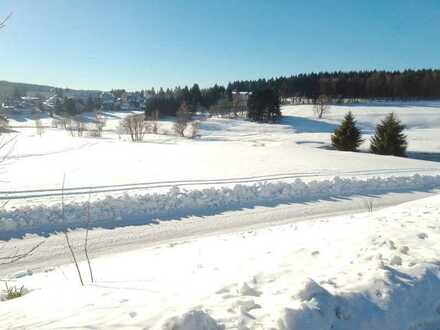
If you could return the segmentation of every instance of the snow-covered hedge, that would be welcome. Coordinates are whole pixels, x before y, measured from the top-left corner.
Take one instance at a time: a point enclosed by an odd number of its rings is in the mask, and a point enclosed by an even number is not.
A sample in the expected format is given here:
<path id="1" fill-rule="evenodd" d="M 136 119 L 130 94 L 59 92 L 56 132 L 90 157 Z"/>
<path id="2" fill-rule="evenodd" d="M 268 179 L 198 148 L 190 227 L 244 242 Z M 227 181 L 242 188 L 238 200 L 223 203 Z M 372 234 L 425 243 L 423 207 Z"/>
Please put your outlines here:
<path id="1" fill-rule="evenodd" d="M 91 203 L 91 220 L 93 226 L 106 225 L 122 225 L 151 222 L 157 219 L 169 219 L 192 215 L 202 215 L 225 210 L 260 205 L 268 206 L 280 203 L 302 202 L 326 198 L 347 196 L 363 194 L 374 194 L 389 192 L 428 190 L 440 187 L 440 176 L 428 176 L 415 175 L 406 177 L 369 178 L 365 180 L 354 178 L 343 178 L 337 177 L 331 180 L 305 182 L 299 179 L 293 182 L 266 182 L 249 185 L 236 185 L 232 188 L 226 187 L 213 187 L 208 189 L 187 191 L 174 186 L 166 193 L 153 193 L 138 195 L 109 196 Z M 50 206 L 42 205 L 23 207 L 11 210 L 0 210 L 0 239 L 4 239 L 8 232 L 32 230 L 40 229 L 46 231 L 59 230 L 84 226 L 86 219 L 86 203 L 69 203 L 65 207 L 65 220 L 61 219 L 61 204 Z"/>

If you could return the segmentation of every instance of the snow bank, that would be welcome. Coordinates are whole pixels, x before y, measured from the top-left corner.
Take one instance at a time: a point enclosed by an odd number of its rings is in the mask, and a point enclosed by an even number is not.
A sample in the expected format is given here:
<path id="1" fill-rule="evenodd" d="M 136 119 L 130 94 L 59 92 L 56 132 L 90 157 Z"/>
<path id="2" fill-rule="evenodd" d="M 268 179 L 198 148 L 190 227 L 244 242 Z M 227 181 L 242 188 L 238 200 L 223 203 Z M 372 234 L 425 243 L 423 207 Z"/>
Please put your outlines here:
<path id="1" fill-rule="evenodd" d="M 305 287 L 297 296 L 301 301 L 299 308 L 286 308 L 282 314 L 279 323 L 279 328 L 286 330 L 305 330 L 328 329 L 350 330 L 354 329 L 363 330 L 385 329 L 390 330 L 429 330 L 440 329 L 440 301 L 438 295 L 440 288 L 440 274 L 438 268 L 431 270 L 426 268 L 420 276 L 412 277 L 387 266 L 385 272 L 385 280 L 377 280 L 375 284 L 362 292 L 352 292 L 340 295 L 333 295 L 312 280 L 306 283 Z"/>
<path id="2" fill-rule="evenodd" d="M 223 330 L 224 326 L 218 325 L 216 321 L 208 314 L 202 311 L 195 310 L 188 312 L 179 317 L 174 317 L 166 321 L 164 325 L 160 328 L 163 330 Z"/>
<path id="3" fill-rule="evenodd" d="M 440 263 L 439 259 L 440 235 L 440 195 L 377 211 L 287 224 L 283 225 L 187 240 L 92 259 L 95 281 L 91 284 L 87 274 L 87 261 L 78 263 L 87 285 L 81 287 L 77 278 L 75 266 L 71 264 L 51 268 L 51 256 L 55 251 L 41 252 L 39 269 L 45 272 L 19 273 L 13 276 L 14 285 L 26 287 L 31 291 L 20 299 L 0 303 L 0 323 L 4 329 L 62 329 L 71 328 L 183 330 L 255 329 L 292 330 L 436 330 L 440 329 Z M 18 241 L 14 240 L 4 245 L 12 248 Z M 84 258 L 79 245 L 77 257 Z"/>
<path id="4" fill-rule="evenodd" d="M 440 187 L 440 176 L 422 176 L 417 174 L 407 177 L 369 178 L 365 180 L 354 178 L 336 178 L 329 180 L 305 182 L 300 179 L 290 183 L 286 182 L 268 182 L 249 185 L 236 185 L 231 188 L 225 187 L 186 191 L 176 187 L 171 188 L 169 192 L 162 194 L 157 193 L 140 195 L 126 195 L 119 197 L 108 196 L 103 199 L 92 202 L 90 207 L 92 226 L 101 226 L 108 225 L 117 226 L 151 222 L 157 219 L 174 219 L 191 215 L 203 215 L 231 209 L 261 205 L 269 206 L 278 203 L 301 202 L 329 198 L 366 194 L 376 194 L 386 192 L 392 192 L 434 189 Z M 54 231 L 69 228 L 85 227 L 87 203 L 77 203 L 65 205 L 65 216 L 63 221 L 61 214 L 61 205 L 50 206 L 42 205 L 22 207 L 0 211 L 0 239 L 7 239 L 9 234 L 19 231 L 34 230 Z"/>

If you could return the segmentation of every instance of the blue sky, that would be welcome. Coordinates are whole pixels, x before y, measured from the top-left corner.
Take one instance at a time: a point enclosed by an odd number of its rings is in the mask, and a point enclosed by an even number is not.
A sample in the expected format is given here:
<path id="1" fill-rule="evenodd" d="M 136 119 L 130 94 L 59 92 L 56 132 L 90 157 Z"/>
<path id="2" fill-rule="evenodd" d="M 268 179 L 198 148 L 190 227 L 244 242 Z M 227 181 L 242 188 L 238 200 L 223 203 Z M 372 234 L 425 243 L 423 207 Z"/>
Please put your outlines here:
<path id="1" fill-rule="evenodd" d="M 196 82 L 204 86 L 240 79 L 264 78 L 307 72 L 360 69 L 440 68 L 440 0 L 372 0 L 366 1 L 344 0 L 235 0 L 150 0 L 0 0 L 0 17 L 14 12 L 7 27 L 0 31 L 0 80 L 7 80 L 55 85 L 62 87 L 96 89 L 126 88 L 130 90 L 161 86 L 190 85 Z"/>

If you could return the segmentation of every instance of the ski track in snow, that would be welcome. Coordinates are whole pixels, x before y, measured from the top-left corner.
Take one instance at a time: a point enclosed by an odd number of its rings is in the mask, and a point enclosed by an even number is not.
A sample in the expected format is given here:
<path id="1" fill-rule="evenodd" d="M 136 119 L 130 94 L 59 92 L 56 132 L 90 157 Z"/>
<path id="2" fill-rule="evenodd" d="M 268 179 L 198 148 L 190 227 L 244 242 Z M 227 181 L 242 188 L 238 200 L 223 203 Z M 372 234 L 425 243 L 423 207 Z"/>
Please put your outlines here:
<path id="1" fill-rule="evenodd" d="M 362 177 L 399 175 L 403 176 L 409 173 L 424 173 L 426 172 L 431 173 L 440 171 L 440 168 L 413 168 L 401 169 L 395 168 L 393 169 L 370 170 L 348 171 L 336 171 L 326 170 L 310 172 L 297 172 L 267 175 L 246 177 L 221 179 L 187 180 L 161 181 L 138 183 L 109 185 L 78 187 L 70 187 L 54 189 L 38 189 L 30 190 L 0 191 L 0 200 L 28 199 L 35 198 L 61 196 L 62 192 L 65 196 L 74 195 L 80 195 L 115 192 L 126 192 L 134 190 L 147 190 L 163 188 L 200 186 L 207 185 L 213 186 L 217 185 L 262 183 L 271 181 L 312 178 L 311 179 L 326 177 Z"/>

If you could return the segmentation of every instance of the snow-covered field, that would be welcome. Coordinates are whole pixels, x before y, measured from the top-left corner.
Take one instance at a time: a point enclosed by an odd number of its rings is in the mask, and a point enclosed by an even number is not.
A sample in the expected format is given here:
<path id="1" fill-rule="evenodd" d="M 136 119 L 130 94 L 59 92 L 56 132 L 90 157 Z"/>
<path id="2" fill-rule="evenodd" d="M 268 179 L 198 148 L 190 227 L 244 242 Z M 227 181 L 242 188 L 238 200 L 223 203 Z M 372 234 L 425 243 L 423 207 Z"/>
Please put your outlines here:
<path id="1" fill-rule="evenodd" d="M 79 264 L 88 285 L 81 288 L 73 265 L 51 268 L 42 273 L 18 272 L 14 278 L 16 285 L 23 285 L 30 291 L 24 297 L 1 303 L 0 323 L 6 329 L 66 329 L 271 329 L 314 330 L 318 329 L 403 330 L 434 330 L 440 328 L 440 222 L 440 197 L 436 196 L 376 212 L 316 220 L 238 233 L 178 242 L 95 259 L 93 263 L 95 283 L 90 283 L 86 263 Z"/>
<path id="2" fill-rule="evenodd" d="M 44 189 L 59 189 L 66 173 L 66 187 L 78 187 L 159 182 L 165 181 L 171 184 L 175 181 L 224 179 L 223 185 L 229 179 L 260 176 L 264 178 L 271 175 L 288 175 L 305 179 L 328 178 L 336 176 L 380 176 L 440 173 L 440 164 L 412 159 L 378 156 L 365 153 L 342 153 L 327 149 L 330 143 L 330 136 L 347 111 L 352 110 L 368 138 L 375 124 L 393 110 L 408 127 L 409 151 L 440 153 L 440 103 L 416 105 L 411 103 L 407 106 L 333 106 L 327 119 L 320 121 L 313 118 L 311 106 L 283 106 L 284 121 L 278 125 L 260 124 L 239 120 L 213 118 L 201 123 L 201 139 L 193 140 L 178 138 L 172 135 L 171 122 L 161 122 L 161 131 L 167 131 L 169 135 L 147 135 L 144 143 L 133 143 L 126 141 L 126 137 L 119 137 L 114 131 L 124 113 L 108 113 L 106 131 L 101 139 L 91 138 L 72 138 L 68 132 L 62 130 L 48 129 L 42 137 L 36 135 L 36 130 L 32 128 L 33 122 L 26 117 L 11 121 L 14 130 L 20 133 L 16 141 L 12 159 L 2 166 L 0 177 L 3 192 Z M 49 126 L 51 119 L 43 119 Z"/>
<path id="3" fill-rule="evenodd" d="M 236 119 L 210 118 L 201 122 L 200 139 L 193 140 L 174 137 L 170 120 L 160 121 L 160 135 L 146 135 L 144 143 L 133 143 L 117 133 L 117 126 L 126 113 L 106 113 L 107 124 L 102 138 L 72 137 L 68 131 L 50 128 L 51 119 L 42 114 L 42 123 L 48 126 L 42 136 L 38 136 L 29 115 L 18 115 L 10 120 L 15 140 L 10 156 L 0 167 L 0 199 L 11 201 L 0 211 L 0 256 L 23 251 L 43 239 L 47 242 L 30 257 L 14 265 L 0 266 L 0 276 L 8 275 L 31 291 L 25 297 L 0 303 L 0 328 L 21 329 L 120 329 L 281 329 L 373 329 L 437 330 L 440 326 L 440 280 L 439 273 L 440 195 L 374 213 L 352 214 L 366 209 L 365 201 L 374 201 L 374 209 L 436 193 L 440 183 L 440 102 L 376 103 L 351 106 L 333 106 L 324 120 L 315 120 L 310 105 L 282 107 L 283 119 L 280 124 L 259 124 Z M 374 155 L 366 152 L 374 126 L 390 112 L 394 112 L 407 126 L 409 158 Z M 89 191 L 91 195 L 91 243 L 96 282 L 79 288 L 73 265 L 67 265 L 68 256 L 60 230 L 72 228 L 71 236 L 82 261 L 81 247 L 85 226 Z M 366 140 L 359 153 L 339 152 L 331 149 L 330 136 L 347 111 L 353 111 Z M 61 219 L 61 184 L 65 174 L 65 218 Z M 330 214 L 348 214 L 333 219 Z M 88 266 L 81 264 L 84 274 Z"/>

